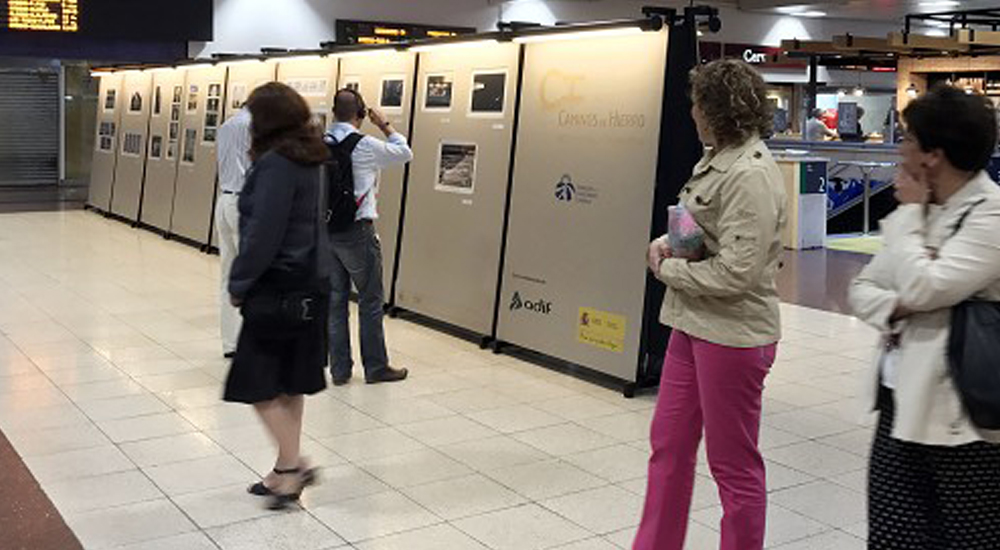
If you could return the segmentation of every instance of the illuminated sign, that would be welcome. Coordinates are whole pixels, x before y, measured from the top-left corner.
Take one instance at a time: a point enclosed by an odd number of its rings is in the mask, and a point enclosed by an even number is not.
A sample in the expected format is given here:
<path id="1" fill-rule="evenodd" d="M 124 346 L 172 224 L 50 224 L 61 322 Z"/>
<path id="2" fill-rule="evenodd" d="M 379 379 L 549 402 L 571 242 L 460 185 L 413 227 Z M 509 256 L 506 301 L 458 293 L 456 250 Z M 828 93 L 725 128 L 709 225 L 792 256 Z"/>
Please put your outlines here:
<path id="1" fill-rule="evenodd" d="M 430 38 L 442 38 L 475 33 L 477 29 L 456 27 L 442 27 L 414 24 L 359 21 L 345 20 L 336 20 L 336 43 L 340 45 L 354 45 L 358 44 L 369 45 L 387 44 L 409 40 L 416 40 Z"/>
<path id="2" fill-rule="evenodd" d="M 214 6 L 211 0 L 0 0 L 0 34 L 6 43 L 43 44 L 68 43 L 58 41 L 77 40 L 83 42 L 92 39 L 151 41 L 211 41 L 213 37 Z"/>
<path id="3" fill-rule="evenodd" d="M 13 30 L 38 31 L 74 32 L 79 31 L 79 9 L 78 0 L 7 0 L 6 26 Z"/>

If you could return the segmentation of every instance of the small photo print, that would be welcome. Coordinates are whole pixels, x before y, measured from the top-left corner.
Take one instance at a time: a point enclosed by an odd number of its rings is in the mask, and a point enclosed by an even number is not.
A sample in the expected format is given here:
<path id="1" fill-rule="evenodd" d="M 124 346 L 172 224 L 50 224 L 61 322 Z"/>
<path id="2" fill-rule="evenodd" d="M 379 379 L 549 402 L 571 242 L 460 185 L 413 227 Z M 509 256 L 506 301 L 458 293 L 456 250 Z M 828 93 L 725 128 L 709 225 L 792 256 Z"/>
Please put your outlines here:
<path id="1" fill-rule="evenodd" d="M 143 105 L 143 100 L 142 96 L 139 92 L 135 92 L 132 96 L 130 102 L 129 113 L 138 113 L 142 111 Z"/>
<path id="2" fill-rule="evenodd" d="M 169 126 L 169 139 L 172 141 L 176 141 L 179 137 L 179 122 L 171 122 Z"/>
<path id="3" fill-rule="evenodd" d="M 207 110 L 209 111 L 218 113 L 221 109 L 221 98 L 209 98 L 207 105 Z"/>
<path id="4" fill-rule="evenodd" d="M 177 146 L 177 142 L 170 142 L 168 145 L 166 159 L 174 159 L 176 156 Z"/>
<path id="5" fill-rule="evenodd" d="M 182 161 L 188 163 L 195 163 L 195 151 L 197 140 L 197 130 L 193 129 L 188 129 L 185 131 Z"/>
<path id="6" fill-rule="evenodd" d="M 439 150 L 436 190 L 440 191 L 464 194 L 472 194 L 474 190 L 476 174 L 476 167 L 477 145 L 472 143 L 441 142 Z"/>
<path id="7" fill-rule="evenodd" d="M 158 135 L 151 138 L 150 146 L 150 150 L 149 157 L 154 159 L 158 159 L 162 158 L 163 142 L 163 137 Z"/>
<path id="8" fill-rule="evenodd" d="M 207 143 L 215 143 L 217 138 L 217 128 L 206 128 L 204 132 L 204 141 Z"/>
<path id="9" fill-rule="evenodd" d="M 242 108 L 247 98 L 247 84 L 233 84 L 231 91 L 232 96 L 231 107 L 234 110 L 238 110 Z"/>
<path id="10" fill-rule="evenodd" d="M 208 96 L 212 98 L 216 98 L 221 97 L 221 84 L 210 84 L 209 87 Z"/>
<path id="11" fill-rule="evenodd" d="M 181 117 L 181 106 L 178 104 L 176 104 L 171 106 L 171 121 L 179 121 Z"/>
<path id="12" fill-rule="evenodd" d="M 153 114 L 156 115 L 161 115 L 162 99 L 162 91 L 160 86 L 156 86 L 154 93 Z"/>
<path id="13" fill-rule="evenodd" d="M 182 86 L 175 86 L 173 93 L 172 103 L 176 104 L 180 104 L 182 102 L 183 88 Z"/>
<path id="14" fill-rule="evenodd" d="M 353 77 L 345 79 L 343 87 L 345 89 L 351 90 L 355 92 L 360 92 L 360 80 Z"/>
<path id="15" fill-rule="evenodd" d="M 507 76 L 506 72 L 483 72 L 473 74 L 472 101 L 470 112 L 474 114 L 485 114 L 502 115 L 504 111 L 506 95 L 506 86 Z"/>
<path id="16" fill-rule="evenodd" d="M 380 107 L 388 109 L 399 109 L 403 107 L 403 101 L 405 86 L 404 79 L 400 78 L 387 78 L 382 81 Z"/>
<path id="17" fill-rule="evenodd" d="M 425 110 L 449 110 L 452 105 L 453 91 L 454 87 L 453 76 L 441 74 L 439 75 L 428 75 L 426 87 Z"/>
<path id="18" fill-rule="evenodd" d="M 117 95 L 117 90 L 113 89 L 108 89 L 106 92 L 105 102 L 104 107 L 105 111 L 114 111 L 115 107 Z"/>
<path id="19" fill-rule="evenodd" d="M 199 87 L 195 85 L 190 86 L 187 104 L 187 112 L 190 113 L 198 111 L 199 91 Z"/>
<path id="20" fill-rule="evenodd" d="M 141 150 L 143 137 L 141 134 L 133 133 L 125 133 L 123 141 L 122 153 L 129 156 L 137 156 L 141 155 Z"/>

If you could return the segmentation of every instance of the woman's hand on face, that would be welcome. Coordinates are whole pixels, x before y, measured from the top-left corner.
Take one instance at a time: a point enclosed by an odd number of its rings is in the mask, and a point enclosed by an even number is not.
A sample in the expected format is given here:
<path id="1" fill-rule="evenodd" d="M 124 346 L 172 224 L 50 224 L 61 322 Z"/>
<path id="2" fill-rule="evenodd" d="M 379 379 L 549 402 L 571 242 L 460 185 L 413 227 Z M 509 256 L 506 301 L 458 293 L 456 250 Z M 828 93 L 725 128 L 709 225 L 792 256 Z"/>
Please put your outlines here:
<path id="1" fill-rule="evenodd" d="M 668 242 L 664 239 L 657 239 L 652 242 L 649 247 L 647 260 L 649 269 L 654 273 L 658 273 L 659 271 L 660 265 L 664 260 L 672 257 L 672 251 Z"/>
<path id="2" fill-rule="evenodd" d="M 900 170 L 897 174 L 894 182 L 895 192 L 895 197 L 901 204 L 913 204 L 924 205 L 928 203 L 930 199 L 931 193 L 930 187 L 925 178 L 919 175 L 913 175 L 904 170 Z"/>

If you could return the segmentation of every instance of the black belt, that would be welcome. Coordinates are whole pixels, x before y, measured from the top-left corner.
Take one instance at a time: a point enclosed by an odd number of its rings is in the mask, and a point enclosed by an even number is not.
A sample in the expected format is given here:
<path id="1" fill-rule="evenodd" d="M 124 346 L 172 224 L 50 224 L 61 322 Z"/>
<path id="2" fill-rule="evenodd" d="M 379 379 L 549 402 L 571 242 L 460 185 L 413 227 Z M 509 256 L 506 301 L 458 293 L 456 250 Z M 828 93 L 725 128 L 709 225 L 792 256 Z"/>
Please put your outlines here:
<path id="1" fill-rule="evenodd" d="M 227 195 L 238 195 L 241 193 L 228 190 L 222 190 L 222 194 Z"/>

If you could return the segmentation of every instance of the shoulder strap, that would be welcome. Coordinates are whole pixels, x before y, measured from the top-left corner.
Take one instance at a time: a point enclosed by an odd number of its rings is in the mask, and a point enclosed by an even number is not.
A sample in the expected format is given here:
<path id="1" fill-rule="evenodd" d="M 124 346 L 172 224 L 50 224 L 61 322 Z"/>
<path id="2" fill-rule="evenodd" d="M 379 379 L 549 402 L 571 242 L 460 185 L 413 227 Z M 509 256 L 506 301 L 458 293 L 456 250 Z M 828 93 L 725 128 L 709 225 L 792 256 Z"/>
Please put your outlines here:
<path id="1" fill-rule="evenodd" d="M 962 214 L 957 221 L 949 237 L 952 238 L 960 231 L 967 219 L 974 209 L 987 201 L 987 198 L 981 198 L 974 203 L 964 212 Z"/>
<path id="2" fill-rule="evenodd" d="M 361 140 L 364 139 L 365 135 L 358 132 L 356 132 L 349 135 L 342 141 L 337 144 L 346 148 L 349 154 L 353 152 Z"/>

